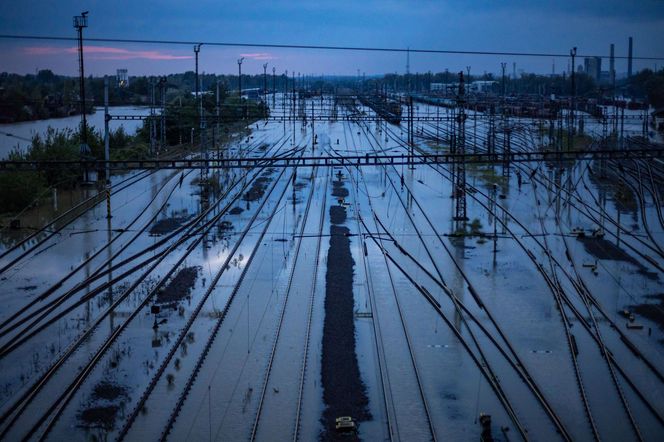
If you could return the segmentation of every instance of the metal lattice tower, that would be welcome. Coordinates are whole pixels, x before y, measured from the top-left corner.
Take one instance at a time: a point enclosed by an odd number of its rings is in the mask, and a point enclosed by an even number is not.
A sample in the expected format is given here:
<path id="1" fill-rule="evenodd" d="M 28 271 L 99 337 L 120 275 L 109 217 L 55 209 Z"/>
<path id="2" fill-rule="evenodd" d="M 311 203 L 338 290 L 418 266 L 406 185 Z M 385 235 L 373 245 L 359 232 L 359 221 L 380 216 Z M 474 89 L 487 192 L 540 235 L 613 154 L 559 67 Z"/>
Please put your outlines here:
<path id="1" fill-rule="evenodd" d="M 156 155 L 156 135 L 155 102 L 155 83 L 153 78 L 150 78 L 149 82 L 150 90 L 150 155 Z"/>
<path id="2" fill-rule="evenodd" d="M 507 125 L 503 128 L 504 134 L 504 145 L 503 147 L 504 159 L 502 167 L 502 173 L 503 177 L 509 178 L 510 174 L 510 165 L 509 156 L 511 153 L 511 136 L 512 128 Z"/>
<path id="3" fill-rule="evenodd" d="M 88 21 L 87 17 L 88 11 L 84 11 L 80 16 L 74 16 L 73 20 L 73 24 L 77 31 L 78 35 L 78 50 L 79 72 L 79 97 L 81 117 L 80 143 L 80 156 L 84 158 L 90 154 L 90 149 L 87 140 L 87 125 L 85 101 L 85 85 L 84 81 L 85 77 L 84 70 L 83 45 L 83 28 L 88 27 Z M 84 182 L 88 182 L 88 170 L 85 169 L 83 178 Z"/>
<path id="4" fill-rule="evenodd" d="M 464 109 L 465 105 L 465 88 L 463 70 L 459 74 L 459 88 L 457 98 L 457 106 L 459 110 L 457 118 L 457 127 L 456 154 L 460 155 L 459 160 L 455 166 L 456 171 L 455 176 L 454 188 L 455 204 L 455 218 L 457 230 L 464 227 L 465 221 L 467 221 L 466 202 L 466 187 L 465 154 L 465 121 L 466 117 Z"/>

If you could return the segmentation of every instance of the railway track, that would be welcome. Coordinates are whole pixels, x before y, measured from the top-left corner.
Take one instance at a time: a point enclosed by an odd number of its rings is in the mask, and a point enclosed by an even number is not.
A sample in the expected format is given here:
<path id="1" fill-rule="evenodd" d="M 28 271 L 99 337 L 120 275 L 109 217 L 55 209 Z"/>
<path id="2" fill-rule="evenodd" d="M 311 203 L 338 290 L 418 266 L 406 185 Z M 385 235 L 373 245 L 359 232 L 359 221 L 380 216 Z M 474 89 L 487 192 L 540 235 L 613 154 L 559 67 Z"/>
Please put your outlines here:
<path id="1" fill-rule="evenodd" d="M 178 245 L 188 238 L 191 233 L 196 231 L 196 226 L 211 210 L 204 212 L 157 242 L 119 263 L 107 268 L 108 264 L 118 256 L 113 256 L 101 265 L 94 273 L 70 290 L 41 308 L 44 312 L 36 319 L 24 328 L 22 333 L 17 334 L 10 340 L 0 347 L 0 358 L 4 357 L 51 324 L 98 294 L 103 292 L 110 286 L 117 284 L 136 271 L 140 271 L 148 264 L 167 255 L 171 249 L 169 243 L 172 239 L 176 239 L 175 244 Z M 40 326 L 37 326 L 49 316 L 61 304 L 74 294 L 89 287 L 93 282 L 108 274 L 118 270 L 131 263 L 140 256 L 145 254 L 161 246 L 167 246 L 163 251 L 148 258 L 112 279 L 95 288 L 73 304 Z M 246 174 L 230 186 L 225 194 L 212 205 L 210 209 L 214 209 L 224 198 L 228 197 L 235 186 L 241 181 L 246 179 Z M 35 312 L 26 319 L 28 319 L 39 312 Z M 282 138 L 281 145 L 285 143 Z M 106 268 L 103 272 L 99 271 Z M 264 156 L 269 153 L 265 152 Z M 144 229 L 148 228 L 147 224 Z"/>
<path id="2" fill-rule="evenodd" d="M 113 334 L 113 339 L 109 340 L 104 344 L 102 354 L 110 347 L 112 343 L 133 318 L 163 284 L 164 279 L 170 276 L 174 270 L 178 268 L 193 249 L 193 245 L 199 244 L 205 236 L 203 233 L 192 245 L 188 247 L 188 252 L 178 260 L 176 264 L 169 273 L 151 292 L 144 300 L 141 304 L 140 308 L 135 310 L 131 316 Z M 64 400 L 58 400 L 58 407 L 48 421 L 45 429 L 41 437 L 42 440 L 54 426 L 68 401 L 81 383 L 82 379 L 76 381 L 73 389 L 69 389 Z M 203 299 L 197 306 L 190 316 L 189 321 L 178 337 L 179 343 L 186 336 L 186 332 L 200 312 L 204 301 L 209 295 L 212 289 L 208 289 Z M 259 214 L 271 191 L 269 191 L 245 229 L 235 247 L 239 247 L 240 242 L 248 232 L 251 226 Z M 206 234 L 229 208 L 231 203 L 215 217 L 215 223 L 210 223 L 209 228 L 206 227 Z M 213 288 L 228 264 L 226 263 L 217 274 L 214 281 L 209 286 Z M 172 346 L 166 360 L 170 360 L 179 346 Z M 89 373 L 93 367 L 86 367 L 81 373 Z M 95 363 L 102 357 L 97 355 L 90 361 Z M 272 189 L 274 189 L 279 179 L 277 179 Z M 162 374 L 164 370 L 159 370 L 158 373 Z"/>
<path id="3" fill-rule="evenodd" d="M 433 424 L 433 420 L 418 366 L 414 351 L 411 337 L 406 324 L 402 306 L 398 299 L 397 292 L 391 270 L 386 257 L 384 255 L 385 265 L 390 285 L 399 319 L 407 347 L 409 358 L 411 364 L 421 400 L 428 429 L 433 441 L 437 440 L 436 432 Z M 347 171 L 351 182 L 354 187 L 355 197 L 353 201 L 356 213 L 359 219 L 361 213 L 357 205 L 357 194 L 359 187 L 359 183 L 353 178 L 351 170 L 347 167 Z M 398 425 L 396 415 L 391 423 L 388 419 L 388 425 L 395 428 L 398 435 Z M 360 169 L 359 172 L 365 185 L 365 191 L 368 195 L 368 190 L 364 176 L 364 172 Z M 357 152 L 357 147 L 352 130 L 350 133 L 353 147 Z M 377 217 L 369 200 L 370 208 L 373 217 Z M 435 263 L 427 247 L 427 252 L 433 263 Z M 351 124 L 344 125 L 344 134 L 346 137 L 346 128 Z M 411 221 L 410 213 L 406 210 L 406 213 Z M 389 381 L 384 380 L 383 384 L 389 384 Z"/>
<path id="4" fill-rule="evenodd" d="M 621 375 L 625 377 L 627 381 L 637 394 L 644 402 L 650 411 L 658 418 L 658 413 L 654 408 L 644 397 L 642 393 L 638 391 L 633 382 L 629 380 L 624 371 L 618 366 L 618 368 L 621 373 Z M 578 311 L 574 310 L 574 312 L 577 317 L 584 325 L 587 329 L 590 334 L 590 327 L 584 322 L 582 317 L 580 316 Z M 611 353 L 607 352 L 605 353 L 611 359 L 611 363 L 614 364 L 616 363 Z M 598 340 L 598 337 L 594 335 L 595 340 L 597 341 L 598 345 L 603 346 L 602 342 Z M 640 434 L 637 428 L 633 426 L 636 435 L 640 438 Z M 518 222 L 510 213 L 510 217 L 518 223 Z M 551 255 L 547 251 L 547 255 L 551 260 Z M 569 307 L 570 303 L 569 298 L 566 301 Z M 472 193 L 477 193 L 478 189 L 471 189 L 475 192 Z M 653 369 L 655 368 L 650 365 L 652 364 L 647 364 Z M 544 250 L 549 250 L 545 246 Z M 560 286 L 555 290 L 560 290 Z M 559 263 L 556 263 L 557 266 L 560 266 Z M 487 197 L 489 200 L 489 197 L 485 195 L 482 195 Z M 534 260 L 534 256 L 528 255 L 531 256 Z M 657 374 L 656 369 L 654 374 Z M 597 304 L 595 300 L 592 301 Z M 620 389 L 619 385 L 616 386 Z M 632 346 L 628 347 L 636 348 Z M 484 207 L 488 209 L 485 205 Z"/>
<path id="5" fill-rule="evenodd" d="M 293 442 L 299 441 L 299 435 L 301 424 L 305 382 L 309 356 L 309 350 L 311 335 L 311 330 L 314 307 L 315 295 L 317 287 L 318 271 L 320 260 L 320 255 L 322 240 L 322 234 L 325 218 L 327 194 L 324 190 L 321 206 L 321 212 L 319 216 L 318 235 L 316 246 L 314 264 L 314 269 L 312 276 L 307 313 L 306 330 L 304 337 L 303 354 L 299 375 L 297 402 L 295 416 L 295 421 L 293 427 Z M 327 181 L 324 187 L 325 191 L 329 186 L 329 175 Z"/>
<path id="6" fill-rule="evenodd" d="M 171 432 L 176 421 L 192 387 L 197 378 L 199 373 L 205 362 L 210 350 L 227 315 L 232 303 L 238 292 L 256 254 L 254 250 L 245 266 L 239 279 L 236 283 L 230 296 L 208 336 L 203 350 L 197 360 L 191 374 L 188 378 L 182 391 L 178 398 L 174 407 L 170 414 L 161 434 L 160 440 L 166 440 Z M 255 247 L 259 246 L 271 222 L 266 222 Z M 280 201 L 289 186 L 284 186 L 284 190 L 279 198 Z M 295 174 L 294 172 L 287 181 L 290 182 Z M 275 204 L 275 210 L 279 205 Z"/>
<path id="7" fill-rule="evenodd" d="M 256 438 L 257 434 L 266 393 L 278 344 L 284 318 L 292 287 L 293 279 L 300 255 L 300 250 L 314 193 L 313 187 L 309 194 L 301 224 L 294 256 L 282 305 L 279 315 L 276 331 L 270 351 L 258 401 L 258 405 L 249 439 L 253 442 Z M 315 183 L 318 168 L 314 168 L 311 173 L 310 178 L 311 183 Z M 317 274 L 317 267 L 313 273 L 315 279 Z M 310 298 L 310 302 L 313 302 L 313 292 Z M 298 400 L 298 416 L 300 405 Z M 310 304 L 309 311 L 314 307 Z M 322 229 L 322 219 L 319 224 Z M 319 240 L 322 233 L 322 230 L 319 234 Z M 303 379 L 304 373 L 301 374 Z M 300 391 L 298 396 L 301 397 Z M 325 206 L 323 205 L 323 211 Z"/>
<path id="8" fill-rule="evenodd" d="M 162 377 L 166 369 L 171 363 L 176 352 L 193 326 L 207 300 L 215 289 L 220 279 L 236 254 L 242 242 L 250 231 L 272 193 L 277 187 L 285 171 L 282 171 L 274 181 L 274 185 L 270 189 L 240 235 L 234 246 L 210 283 L 205 293 L 201 298 L 186 324 L 180 331 L 171 349 L 152 377 L 148 386 L 145 390 L 129 415 L 118 435 L 118 440 L 124 439 L 136 419 L 145 405 L 148 398 Z M 240 285 L 255 256 L 270 223 L 266 223 L 255 244 L 236 286 Z M 288 186 L 284 185 L 284 189 L 280 195 L 269 218 L 271 219 L 278 208 Z M 226 310 L 235 297 L 236 289 L 227 302 Z M 189 386 L 189 381 L 185 384 Z"/>
<path id="9" fill-rule="evenodd" d="M 545 410 L 560 433 L 563 435 L 567 434 L 558 416 L 556 416 L 551 407 L 543 397 L 538 387 L 533 383 L 532 378 L 527 372 L 519 371 L 525 368 L 513 347 L 498 325 L 479 298 L 476 290 L 469 284 L 469 289 L 480 308 L 485 310 L 499 334 L 506 343 L 509 350 L 513 355 L 510 357 L 495 340 L 491 339 L 493 343 L 512 366 L 536 397 Z M 455 309 L 461 317 L 465 314 L 469 316 L 481 329 L 490 339 L 492 335 L 484 328 L 479 320 L 461 303 L 455 295 L 451 294 L 451 290 L 442 282 L 444 290 L 453 300 Z M 435 226 L 428 217 L 408 186 L 404 184 L 404 188 L 408 193 L 408 198 L 414 202 L 422 214 L 437 238 L 446 250 L 460 271 L 460 269 L 453 256 L 442 240 L 441 236 L 437 231 Z M 395 195 L 399 196 L 394 182 L 390 179 L 390 183 Z M 408 210 L 405 203 L 399 198 L 404 209 L 408 215 Z M 421 242 L 426 246 L 421 234 L 417 234 Z M 442 276 L 438 270 L 438 279 L 442 281 Z M 396 238 L 390 235 L 390 237 L 397 245 Z M 476 339 L 474 339 L 475 344 L 479 347 Z M 384 226 L 380 223 L 382 228 L 387 232 Z M 469 326 L 468 328 L 472 336 L 472 331 Z M 466 276 L 463 271 L 461 276 Z M 512 361 L 513 356 L 516 362 Z M 395 168 L 394 173 L 398 172 Z M 413 221 L 410 222 L 415 225 Z"/>
<path id="10" fill-rule="evenodd" d="M 124 227 L 120 233 L 116 235 L 109 241 L 99 248 L 91 255 L 80 263 L 68 273 L 16 312 L 12 314 L 0 324 L 0 338 L 10 332 L 21 334 L 25 331 L 17 331 L 16 327 L 18 322 L 25 322 L 40 313 L 47 309 L 51 310 L 59 305 L 69 296 L 74 292 L 75 288 L 71 289 L 57 299 L 41 307 L 30 312 L 28 315 L 21 316 L 37 304 L 46 300 L 49 296 L 55 292 L 77 273 L 91 263 L 106 250 L 138 221 L 142 216 L 143 212 L 151 206 L 173 176 L 171 177 L 148 202 L 148 205 Z M 108 266 L 108 262 L 115 259 L 137 238 L 146 231 L 159 215 L 166 206 L 177 186 L 173 186 L 164 201 L 152 217 L 146 221 L 141 229 L 126 243 L 117 251 L 94 271 L 90 276 L 95 276 L 102 269 Z M 78 286 L 86 286 L 90 283 L 84 280 L 84 284 L 79 282 Z M 32 328 L 29 325 L 27 329 Z"/>
<path id="11" fill-rule="evenodd" d="M 12 418 L 5 427 L 1 436 L 5 435 L 20 415 L 49 380 L 75 351 L 88 339 L 105 317 L 129 295 L 147 275 L 151 274 L 169 253 L 185 243 L 190 237 L 198 236 L 187 248 L 177 262 L 143 300 L 130 316 L 121 326 L 115 329 L 88 363 L 84 370 L 80 371 L 70 386 L 66 388 L 59 401 L 55 402 L 43 419 L 45 420 L 55 409 L 62 410 L 64 402 L 70 398 L 97 362 L 129 323 L 138 313 L 147 302 L 168 279 L 189 254 L 195 245 L 199 244 L 220 218 L 242 194 L 245 189 L 250 185 L 251 181 L 247 182 L 240 186 L 240 180 L 236 180 L 228 189 L 225 195 L 217 201 L 221 202 L 238 185 L 242 189 L 221 211 L 200 225 L 194 225 L 177 241 L 168 247 L 167 252 L 158 257 L 148 270 L 123 293 L 100 317 L 96 318 L 92 325 L 81 335 L 41 377 L 36 383 L 23 394 L 21 398 L 10 407 L 3 415 L 0 422 L 4 422 L 10 417 Z M 216 205 L 213 204 L 197 218 L 201 221 L 215 210 Z M 38 429 L 39 423 L 30 430 L 31 435 Z M 51 419 L 48 424 L 50 429 L 50 423 L 55 421 Z"/>
<path id="12" fill-rule="evenodd" d="M 66 227 L 79 218 L 90 209 L 101 203 L 105 198 L 105 190 L 99 192 L 79 203 L 44 226 L 31 234 L 13 246 L 4 251 L 0 255 L 1 260 L 16 251 L 22 249 L 21 253 L 11 259 L 0 267 L 0 275 L 5 273 L 36 250 L 42 246 L 48 241 L 61 233 Z M 144 171 L 137 174 L 116 184 L 111 193 L 111 195 L 119 193 L 152 174 L 155 171 Z M 35 243 L 24 248 L 28 244 L 44 233 L 47 235 L 40 240 L 36 240 Z M 54 229 L 53 226 L 59 226 Z"/>

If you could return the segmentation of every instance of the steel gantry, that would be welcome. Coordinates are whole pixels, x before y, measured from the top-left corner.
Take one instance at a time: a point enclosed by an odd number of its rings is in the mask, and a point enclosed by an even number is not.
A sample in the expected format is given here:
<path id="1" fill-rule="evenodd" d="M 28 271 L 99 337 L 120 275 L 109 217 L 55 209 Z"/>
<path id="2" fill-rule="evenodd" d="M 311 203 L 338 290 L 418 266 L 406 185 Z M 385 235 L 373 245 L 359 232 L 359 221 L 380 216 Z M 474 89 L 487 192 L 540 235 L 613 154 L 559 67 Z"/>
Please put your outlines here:
<path id="1" fill-rule="evenodd" d="M 656 147 L 621 150 L 606 149 L 596 150 L 582 150 L 565 152 L 543 151 L 468 154 L 448 153 L 400 155 L 372 154 L 349 156 L 306 156 L 297 158 L 280 156 L 253 158 L 226 158 L 205 160 L 200 158 L 176 159 L 122 160 L 58 160 L 36 161 L 31 160 L 21 161 L 6 160 L 0 161 L 0 171 L 23 171 L 46 170 L 67 167 L 87 167 L 102 170 L 107 166 L 112 170 L 169 169 L 185 169 L 207 167 L 215 169 L 266 167 L 299 167 L 362 166 L 450 164 L 454 165 L 460 162 L 467 164 L 496 164 L 522 162 L 538 162 L 585 161 L 607 159 L 664 159 L 664 148 Z"/>

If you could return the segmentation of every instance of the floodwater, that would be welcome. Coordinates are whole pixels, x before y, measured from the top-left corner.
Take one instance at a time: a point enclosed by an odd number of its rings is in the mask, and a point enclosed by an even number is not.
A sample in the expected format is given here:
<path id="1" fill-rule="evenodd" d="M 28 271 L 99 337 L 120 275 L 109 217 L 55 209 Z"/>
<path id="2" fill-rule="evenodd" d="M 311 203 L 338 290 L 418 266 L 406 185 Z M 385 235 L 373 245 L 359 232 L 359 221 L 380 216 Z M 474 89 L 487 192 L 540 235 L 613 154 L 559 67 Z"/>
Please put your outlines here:
<path id="1" fill-rule="evenodd" d="M 57 130 L 79 130 L 81 122 L 80 114 L 74 116 L 5 124 L 0 124 L 0 159 L 4 159 L 13 150 L 23 151 L 30 146 L 32 137 L 36 135 L 44 136 L 49 128 Z M 115 106 L 109 108 L 109 114 L 114 115 L 138 115 L 143 116 L 149 114 L 149 107 L 140 106 Z M 87 124 L 96 130 L 103 132 L 104 128 L 104 107 L 96 107 L 94 113 L 87 116 Z M 143 125 L 141 120 L 131 121 L 111 120 L 109 126 L 112 131 L 122 126 L 128 134 L 133 134 Z"/>
<path id="2" fill-rule="evenodd" d="M 201 186 L 201 170 L 135 172 L 114 178 L 110 220 L 103 197 L 82 215 L 55 225 L 22 243 L 18 233 L 1 232 L 0 251 L 0 413 L 0 438 L 90 439 L 110 436 L 142 441 L 165 433 L 171 440 L 335 440 L 332 413 L 354 417 L 361 440 L 477 440 L 482 432 L 480 414 L 491 415 L 490 429 L 495 440 L 572 439 L 658 440 L 664 430 L 662 287 L 664 272 L 663 164 L 638 160 L 629 162 L 518 163 L 510 166 L 466 164 L 467 225 L 454 220 L 453 175 L 459 172 L 450 165 L 270 168 L 209 172 L 210 186 Z M 356 155 L 405 152 L 406 126 L 341 118 L 331 122 L 259 122 L 225 146 L 227 155 Z M 415 125 L 415 147 L 423 152 L 447 151 L 453 128 L 449 109 L 418 104 L 417 115 L 442 115 L 441 123 L 418 121 Z M 512 120 L 512 150 L 547 148 L 549 135 L 536 121 Z M 483 151 L 488 135 L 489 118 L 471 112 L 465 128 L 466 150 Z M 304 101 L 301 107 L 329 116 L 334 105 L 330 97 Z M 339 116 L 374 114 L 359 104 L 352 111 L 338 105 Z M 589 122 L 584 130 L 599 137 L 603 129 L 600 122 Z M 632 123 L 624 132 L 637 136 L 642 128 Z M 500 151 L 505 135 L 498 133 L 496 143 Z M 277 97 L 277 116 L 284 98 Z"/>

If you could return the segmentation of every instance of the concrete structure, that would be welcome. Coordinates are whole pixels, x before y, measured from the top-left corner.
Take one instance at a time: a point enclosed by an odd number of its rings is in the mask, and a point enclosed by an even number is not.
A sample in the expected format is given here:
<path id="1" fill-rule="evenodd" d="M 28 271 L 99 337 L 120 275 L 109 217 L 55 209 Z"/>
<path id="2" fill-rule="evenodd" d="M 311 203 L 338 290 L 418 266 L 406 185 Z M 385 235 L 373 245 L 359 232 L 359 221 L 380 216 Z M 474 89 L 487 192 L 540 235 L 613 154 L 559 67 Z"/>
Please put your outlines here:
<path id="1" fill-rule="evenodd" d="M 481 81 L 473 81 L 469 86 L 469 91 L 476 93 L 485 93 L 493 91 L 494 85 L 498 83 L 497 81 Z"/>

